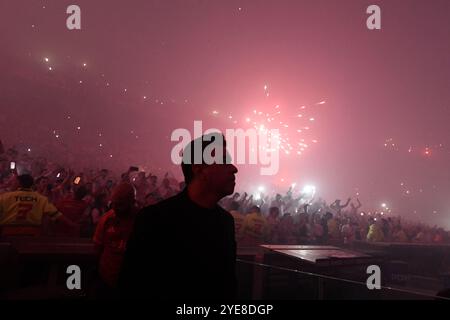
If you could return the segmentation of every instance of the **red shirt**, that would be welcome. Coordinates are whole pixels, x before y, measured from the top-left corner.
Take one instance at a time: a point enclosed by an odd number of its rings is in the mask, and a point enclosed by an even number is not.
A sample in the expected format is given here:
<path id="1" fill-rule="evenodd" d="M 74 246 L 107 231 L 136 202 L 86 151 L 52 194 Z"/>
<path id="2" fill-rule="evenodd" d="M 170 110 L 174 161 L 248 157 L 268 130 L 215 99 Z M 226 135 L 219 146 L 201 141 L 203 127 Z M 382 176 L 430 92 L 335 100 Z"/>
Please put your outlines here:
<path id="1" fill-rule="evenodd" d="M 66 217 L 75 223 L 80 224 L 83 214 L 87 208 L 88 204 L 81 200 L 77 200 L 70 198 L 66 198 L 56 204 L 57 209 Z M 58 224 L 55 228 L 54 233 L 57 235 L 73 236 L 80 237 L 79 230 L 74 229 L 62 224 Z"/>
<path id="2" fill-rule="evenodd" d="M 95 244 L 101 248 L 101 251 L 99 263 L 99 272 L 101 277 L 105 283 L 112 287 L 116 287 L 118 278 L 123 261 L 126 245 L 132 230 L 135 215 L 135 211 L 130 217 L 118 219 L 115 214 L 114 210 L 110 210 L 101 217 L 97 225 L 93 240 Z"/>

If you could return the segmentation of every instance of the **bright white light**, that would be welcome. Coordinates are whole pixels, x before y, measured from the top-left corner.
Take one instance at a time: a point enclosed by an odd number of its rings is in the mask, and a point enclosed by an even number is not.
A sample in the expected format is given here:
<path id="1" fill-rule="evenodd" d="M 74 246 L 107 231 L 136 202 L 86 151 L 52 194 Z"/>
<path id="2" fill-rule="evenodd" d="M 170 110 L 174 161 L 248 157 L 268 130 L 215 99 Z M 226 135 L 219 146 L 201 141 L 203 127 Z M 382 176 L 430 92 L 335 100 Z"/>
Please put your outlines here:
<path id="1" fill-rule="evenodd" d="M 295 188 L 296 184 L 297 183 L 292 183 L 291 186 L 293 188 Z"/>
<path id="2" fill-rule="evenodd" d="M 85 63 L 83 63 L 83 67 L 86 67 L 88 65 Z"/>
<path id="3" fill-rule="evenodd" d="M 48 71 L 52 71 L 52 67 L 47 68 L 50 70 Z"/>
<path id="4" fill-rule="evenodd" d="M 311 185 L 307 185 L 303 187 L 302 193 L 303 193 L 310 197 L 313 197 L 316 191 L 316 187 Z"/>
<path id="5" fill-rule="evenodd" d="M 254 200 L 260 200 L 261 199 L 261 195 L 259 193 L 254 195 Z"/>
<path id="6" fill-rule="evenodd" d="M 364 214 L 365 213 L 361 212 L 361 216 L 364 216 Z"/>
<path id="7" fill-rule="evenodd" d="M 31 148 L 28 148 L 27 151 L 30 152 L 31 152 Z"/>
<path id="8" fill-rule="evenodd" d="M 386 207 L 386 203 L 382 203 L 381 205 L 384 209 Z"/>
<path id="9" fill-rule="evenodd" d="M 49 59 L 46 57 L 44 58 L 45 62 L 49 62 Z"/>
<path id="10" fill-rule="evenodd" d="M 258 189 L 259 192 L 263 192 L 265 190 L 264 186 L 259 186 Z"/>

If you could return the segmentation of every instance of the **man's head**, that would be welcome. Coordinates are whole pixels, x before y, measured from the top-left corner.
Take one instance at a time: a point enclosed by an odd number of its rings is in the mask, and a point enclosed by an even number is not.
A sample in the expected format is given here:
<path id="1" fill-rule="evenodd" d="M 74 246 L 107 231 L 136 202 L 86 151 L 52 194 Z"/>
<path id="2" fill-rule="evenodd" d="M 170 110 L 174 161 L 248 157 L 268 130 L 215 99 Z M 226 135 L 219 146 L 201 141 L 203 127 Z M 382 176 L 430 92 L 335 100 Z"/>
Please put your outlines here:
<path id="1" fill-rule="evenodd" d="M 139 172 L 134 180 L 134 185 L 140 185 L 145 183 L 146 179 L 145 173 L 146 172 L 142 171 L 140 172 Z"/>
<path id="2" fill-rule="evenodd" d="M 269 210 L 269 215 L 276 218 L 277 217 L 279 216 L 279 208 L 277 207 L 271 207 Z"/>
<path id="3" fill-rule="evenodd" d="M 112 193 L 111 198 L 111 205 L 114 211 L 117 216 L 125 216 L 130 214 L 135 205 L 135 199 L 136 195 L 134 187 L 129 183 L 121 183 L 115 187 Z"/>
<path id="4" fill-rule="evenodd" d="M 19 185 L 22 188 L 30 188 L 33 186 L 34 182 L 34 180 L 32 176 L 28 174 L 21 174 L 23 175 L 19 175 L 17 178 Z"/>
<path id="5" fill-rule="evenodd" d="M 49 180 L 48 177 L 42 176 L 36 180 L 36 186 L 39 191 L 44 190 L 46 189 L 48 184 L 49 184 Z"/>
<path id="6" fill-rule="evenodd" d="M 213 134 L 205 135 L 190 142 L 183 151 L 182 168 L 186 183 L 188 187 L 194 183 L 203 189 L 215 193 L 220 199 L 233 193 L 235 185 L 235 176 L 237 169 L 231 162 L 228 154 L 226 150 L 225 141 L 223 136 L 213 132 Z"/>
<path id="7" fill-rule="evenodd" d="M 232 201 L 230 205 L 230 210 L 234 211 L 238 211 L 240 206 L 238 202 L 234 201 Z"/>
<path id="8" fill-rule="evenodd" d="M 100 172 L 100 174 L 102 178 L 106 178 L 108 174 L 108 170 L 106 169 L 102 169 Z"/>
<path id="9" fill-rule="evenodd" d="M 145 171 L 140 171 L 137 176 L 137 178 L 144 180 L 146 178 L 146 174 Z"/>

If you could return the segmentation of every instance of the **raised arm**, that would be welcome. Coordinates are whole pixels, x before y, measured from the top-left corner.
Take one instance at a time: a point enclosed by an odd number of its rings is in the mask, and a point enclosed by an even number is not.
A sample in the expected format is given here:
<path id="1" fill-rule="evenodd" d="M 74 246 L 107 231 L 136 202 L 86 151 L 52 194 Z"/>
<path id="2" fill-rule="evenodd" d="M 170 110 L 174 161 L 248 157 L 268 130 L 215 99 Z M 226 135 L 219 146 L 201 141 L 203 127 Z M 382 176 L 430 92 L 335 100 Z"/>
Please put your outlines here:
<path id="1" fill-rule="evenodd" d="M 347 202 L 343 205 L 339 206 L 340 208 L 341 209 L 342 209 L 348 206 L 351 200 L 350 196 L 347 200 Z"/>

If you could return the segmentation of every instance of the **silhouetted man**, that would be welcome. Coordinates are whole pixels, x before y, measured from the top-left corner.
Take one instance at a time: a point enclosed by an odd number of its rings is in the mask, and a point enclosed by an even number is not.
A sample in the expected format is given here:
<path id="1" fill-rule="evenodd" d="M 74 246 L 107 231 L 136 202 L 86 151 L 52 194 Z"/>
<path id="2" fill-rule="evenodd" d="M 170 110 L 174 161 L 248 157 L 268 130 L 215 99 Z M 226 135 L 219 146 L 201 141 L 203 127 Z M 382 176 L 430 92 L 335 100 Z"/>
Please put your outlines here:
<path id="1" fill-rule="evenodd" d="M 236 278 L 235 271 L 236 247 L 233 217 L 217 204 L 220 199 L 234 192 L 236 167 L 227 161 L 226 156 L 225 143 L 218 143 L 223 137 L 210 142 L 211 134 L 192 141 L 183 151 L 182 169 L 187 187 L 179 194 L 152 206 L 143 209 L 138 215 L 127 248 L 119 285 L 124 297 L 174 299 L 192 300 L 231 299 L 236 297 Z M 202 156 L 198 159 L 194 154 L 208 150 L 215 145 L 219 145 L 219 149 L 213 150 L 210 155 L 223 153 L 224 157 L 221 161 L 209 162 Z"/>

